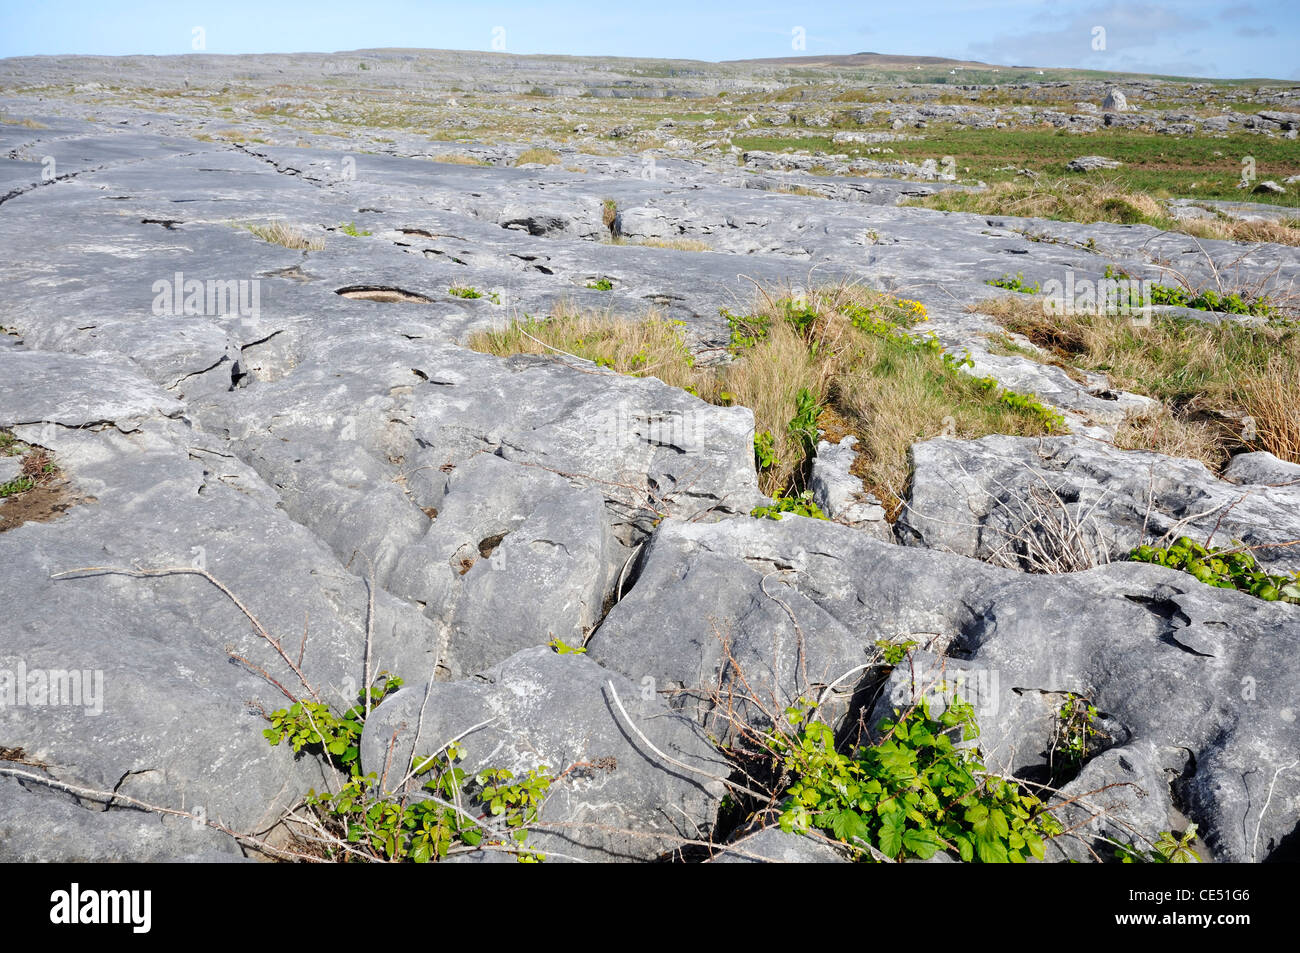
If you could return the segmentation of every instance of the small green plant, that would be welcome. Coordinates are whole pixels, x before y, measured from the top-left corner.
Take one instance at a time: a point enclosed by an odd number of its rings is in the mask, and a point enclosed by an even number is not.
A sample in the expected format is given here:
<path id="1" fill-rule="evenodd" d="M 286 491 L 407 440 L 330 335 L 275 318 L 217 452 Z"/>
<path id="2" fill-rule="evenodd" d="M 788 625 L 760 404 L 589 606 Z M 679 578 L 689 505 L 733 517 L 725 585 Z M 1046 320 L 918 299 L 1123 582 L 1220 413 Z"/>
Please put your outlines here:
<path id="1" fill-rule="evenodd" d="M 485 843 L 509 843 L 517 850 L 526 842 L 529 832 L 525 825 L 536 821 L 537 811 L 552 780 L 546 765 L 530 771 L 522 781 L 511 784 L 514 775 L 503 769 L 489 769 L 478 773 L 472 780 L 454 763 L 464 757 L 465 750 L 455 743 L 448 745 L 445 756 L 426 758 L 411 768 L 414 777 L 428 776 L 422 787 L 431 795 L 410 804 L 399 798 L 376 796 L 373 792 L 377 782 L 374 774 L 351 776 L 335 795 L 310 793 L 305 800 L 352 846 L 343 859 L 361 858 L 424 863 L 444 858 L 455 845 L 473 849 Z M 486 806 L 489 812 L 505 822 L 500 835 L 454 803 L 462 797 Z M 521 862 L 539 862 L 545 855 L 521 849 L 516 858 Z"/>
<path id="2" fill-rule="evenodd" d="M 1052 746 L 1051 759 L 1054 778 L 1059 780 L 1077 775 L 1087 760 L 1097 753 L 1100 743 L 1106 739 L 1106 734 L 1095 724 L 1100 711 L 1086 699 L 1074 693 L 1067 693 L 1066 698 L 1056 714 L 1055 738 Z"/>
<path id="3" fill-rule="evenodd" d="M 909 333 L 908 328 L 929 318 L 920 303 L 899 299 L 893 302 L 892 313 L 882 314 L 879 308 L 856 308 L 845 309 L 854 327 L 878 337 L 886 338 L 894 345 L 906 351 L 937 356 L 948 373 L 955 376 L 975 364 L 968 354 L 956 355 L 946 350 L 936 335 Z M 1036 396 L 1003 389 L 998 381 L 990 375 L 975 379 L 976 385 L 986 393 L 995 394 L 999 402 L 1007 407 L 1034 417 L 1048 433 L 1063 433 L 1068 430 L 1064 416 L 1043 404 Z"/>
<path id="4" fill-rule="evenodd" d="M 359 702 L 341 715 L 335 714 L 325 702 L 296 700 L 289 708 L 277 710 L 269 716 L 270 726 L 262 732 L 273 747 L 287 740 L 295 753 L 306 749 L 322 755 L 326 754 L 353 777 L 357 777 L 360 771 L 359 750 L 361 732 L 368 707 L 364 691 L 359 696 Z M 382 684 L 368 688 L 370 709 L 401 686 L 402 679 L 381 672 Z"/>
<path id="5" fill-rule="evenodd" d="M 1246 592 L 1266 601 L 1281 601 L 1300 605 L 1300 571 L 1290 576 L 1268 574 L 1259 568 L 1253 556 L 1241 549 L 1209 548 L 1187 537 L 1181 537 L 1168 547 L 1143 545 L 1134 549 L 1128 557 L 1131 561 L 1144 562 L 1184 571 L 1206 585 Z"/>
<path id="6" fill-rule="evenodd" d="M 928 320 L 928 315 L 922 302 L 906 299 L 880 299 L 869 304 L 847 303 L 841 309 L 854 327 L 877 336 L 887 336 Z"/>
<path id="7" fill-rule="evenodd" d="M 1173 286 L 1151 283 L 1150 288 L 1150 305 L 1170 305 L 1211 312 L 1268 317 L 1276 317 L 1278 310 L 1267 296 L 1244 297 L 1240 292 L 1223 293 L 1212 289 L 1193 290 L 1187 287 Z M 1104 278 L 1121 280 L 1133 278 L 1126 272 L 1108 265 L 1104 273 Z M 1136 306 L 1147 302 L 1130 301 Z M 1136 290 L 1130 290 L 1131 297 L 1137 294 Z"/>
<path id="8" fill-rule="evenodd" d="M 499 294 L 493 290 L 486 293 L 480 292 L 473 287 L 459 286 L 453 286 L 448 289 L 448 293 L 454 296 L 464 299 L 485 299 L 490 301 L 494 304 L 500 305 Z"/>
<path id="9" fill-rule="evenodd" d="M 49 453 L 42 448 L 29 446 L 23 443 L 7 432 L 0 432 L 0 456 L 11 456 L 22 455 L 20 473 L 10 480 L 0 484 L 0 499 L 5 499 L 19 495 L 48 482 L 56 473 L 56 467 Z"/>
<path id="10" fill-rule="evenodd" d="M 885 664 L 892 668 L 900 665 L 917 645 L 917 641 L 911 640 L 896 642 L 882 639 L 875 642 L 876 646 L 882 650 L 882 656 Z"/>
<path id="11" fill-rule="evenodd" d="M 1205 289 L 1195 292 L 1182 288 L 1154 284 L 1151 288 L 1151 303 L 1174 305 L 1205 311 L 1243 315 L 1271 316 L 1275 310 L 1266 297 L 1245 299 L 1237 292 L 1222 294 L 1212 289 Z"/>
<path id="12" fill-rule="evenodd" d="M 558 638 L 554 638 L 546 644 L 553 649 L 558 655 L 579 654 L 586 654 L 587 648 L 579 646 L 578 647 L 570 646 L 565 642 Z"/>
<path id="13" fill-rule="evenodd" d="M 475 779 L 478 786 L 477 795 L 493 816 L 503 818 L 507 827 L 516 829 L 515 839 L 521 843 L 526 840 L 528 833 L 524 826 L 536 821 L 538 812 L 553 779 L 548 766 L 542 765 L 529 771 L 522 779 L 515 781 L 515 775 L 507 769 L 489 769 L 479 772 Z"/>
<path id="14" fill-rule="evenodd" d="M 1194 823 L 1189 825 L 1181 836 L 1176 835 L 1171 831 L 1160 832 L 1150 850 L 1145 850 L 1134 845 L 1125 845 L 1116 843 L 1117 855 L 1123 863 L 1199 863 L 1201 859 L 1193 846 L 1198 826 Z"/>
<path id="15" fill-rule="evenodd" d="M 812 492 L 807 490 L 798 494 L 786 496 L 779 491 L 773 497 L 773 504 L 754 507 L 749 515 L 758 518 L 766 518 L 779 521 L 784 513 L 791 513 L 816 519 L 827 520 L 827 516 L 814 501 Z"/>
<path id="16" fill-rule="evenodd" d="M 736 315 L 722 307 L 719 312 L 726 322 L 730 331 L 729 349 L 733 356 L 737 355 L 742 351 L 756 346 L 768 337 L 770 326 L 770 320 L 764 317 L 749 315 Z"/>
<path id="17" fill-rule="evenodd" d="M 367 237 L 372 235 L 371 231 L 360 229 L 353 223 L 339 225 L 337 230 L 351 237 Z"/>
<path id="18" fill-rule="evenodd" d="M 0 485 L 0 499 L 4 499 L 27 491 L 35 487 L 36 483 L 34 479 L 27 477 L 19 476 Z"/>
<path id="19" fill-rule="evenodd" d="M 817 421 L 821 410 L 820 404 L 812 391 L 807 388 L 800 388 L 796 395 L 796 412 L 787 425 L 788 432 L 799 444 L 806 460 L 815 454 L 818 435 Z"/>
<path id="20" fill-rule="evenodd" d="M 808 339 L 812 337 L 812 332 L 820 316 L 818 309 L 805 299 L 786 299 L 780 302 L 783 309 L 785 321 L 802 337 Z"/>
<path id="21" fill-rule="evenodd" d="M 939 348 L 942 362 L 946 370 L 954 374 L 960 372 L 963 368 L 974 367 L 974 362 L 968 354 L 954 355 Z M 994 389 L 997 385 L 995 379 L 987 377 L 979 380 L 981 387 L 986 391 Z M 925 340 L 927 344 L 938 345 L 937 339 L 932 335 Z M 936 349 L 931 346 L 931 350 Z"/>
<path id="22" fill-rule="evenodd" d="M 1067 430 L 1064 416 L 1043 404 L 1034 394 L 1026 394 L 1000 388 L 999 382 L 994 377 L 984 377 L 977 380 L 981 387 L 990 392 L 997 392 L 999 401 L 1009 407 L 1033 415 L 1039 419 L 1048 433 L 1061 433 Z"/>
<path id="23" fill-rule="evenodd" d="M 862 860 L 874 849 L 890 859 L 928 859 L 941 851 L 952 851 L 964 861 L 1016 862 L 1045 857 L 1045 840 L 1062 830 L 1038 798 L 1025 791 L 1017 782 L 987 774 L 978 749 L 961 744 L 979 737 L 973 706 L 958 697 L 936 718 L 924 699 L 911 709 L 881 723 L 882 741 L 844 753 L 837 749 L 833 729 L 811 716 L 813 707 L 804 701 L 785 712 L 793 733 L 773 732 L 769 745 L 782 759 L 782 769 L 794 779 L 781 803 L 780 826 L 787 832 L 805 832 L 816 826 L 849 847 Z"/>
<path id="24" fill-rule="evenodd" d="M 1039 283 L 1027 284 L 1022 273 L 1018 273 L 1014 276 L 1004 275 L 1000 278 L 986 281 L 989 285 L 1025 294 L 1038 294 L 1041 289 Z"/>
<path id="25" fill-rule="evenodd" d="M 765 431 L 754 436 L 754 448 L 756 469 L 760 472 L 770 469 L 779 463 L 774 435 L 769 431 Z"/>
<path id="26" fill-rule="evenodd" d="M 613 289 L 613 283 L 607 278 L 602 277 L 594 282 L 586 284 L 588 289 L 602 291 L 609 291 Z"/>
<path id="27" fill-rule="evenodd" d="M 402 680 L 381 672 L 380 683 L 358 693 L 358 703 L 339 715 L 323 702 L 300 700 L 267 716 L 271 726 L 263 732 L 272 747 L 287 741 L 296 753 L 305 750 L 323 758 L 347 775 L 337 793 L 309 792 L 304 803 L 315 811 L 320 825 L 348 848 L 325 847 L 331 859 L 429 862 L 444 858 L 454 847 L 477 848 L 485 842 L 515 850 L 520 862 L 539 862 L 545 856 L 523 848 L 553 779 L 547 766 L 538 766 L 517 782 L 510 770 L 486 768 L 470 779 L 458 765 L 466 750 L 453 741 L 437 755 L 414 759 L 410 765 L 410 778 L 423 778 L 424 797 L 392 794 L 380 790 L 380 782 L 375 773 L 361 774 L 360 741 L 367 712 L 402 685 Z M 499 823 L 493 828 L 468 811 L 466 803 L 480 804 Z"/>

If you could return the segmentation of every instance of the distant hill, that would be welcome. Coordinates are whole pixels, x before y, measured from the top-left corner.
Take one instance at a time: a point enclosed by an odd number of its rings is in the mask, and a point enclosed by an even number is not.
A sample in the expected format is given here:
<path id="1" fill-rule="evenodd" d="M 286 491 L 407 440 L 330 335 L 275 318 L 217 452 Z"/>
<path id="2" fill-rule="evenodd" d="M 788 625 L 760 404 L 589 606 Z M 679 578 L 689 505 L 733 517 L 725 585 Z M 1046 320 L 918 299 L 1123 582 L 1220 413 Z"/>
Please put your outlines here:
<path id="1" fill-rule="evenodd" d="M 830 75 L 867 81 L 902 81 L 927 84 L 938 83 L 988 84 L 1026 82 L 1053 83 L 1087 80 L 1106 82 L 1137 82 L 1146 81 L 1203 82 L 1218 85 L 1233 85 L 1262 82 L 1293 85 L 1290 81 L 1264 78 L 1222 79 L 1075 68 L 1025 65 L 1003 65 L 933 56 L 915 56 L 861 52 L 850 54 L 825 54 L 721 61 L 720 65 L 732 66 L 795 75 L 824 72 Z"/>
<path id="2" fill-rule="evenodd" d="M 838 68 L 900 69 L 912 66 L 956 68 L 954 67 L 988 69 L 995 64 L 933 56 L 916 56 L 883 54 L 872 52 L 861 52 L 852 54 L 828 55 L 814 55 L 768 58 L 729 60 L 721 62 L 730 64 L 805 67 L 816 67 L 820 66 Z"/>

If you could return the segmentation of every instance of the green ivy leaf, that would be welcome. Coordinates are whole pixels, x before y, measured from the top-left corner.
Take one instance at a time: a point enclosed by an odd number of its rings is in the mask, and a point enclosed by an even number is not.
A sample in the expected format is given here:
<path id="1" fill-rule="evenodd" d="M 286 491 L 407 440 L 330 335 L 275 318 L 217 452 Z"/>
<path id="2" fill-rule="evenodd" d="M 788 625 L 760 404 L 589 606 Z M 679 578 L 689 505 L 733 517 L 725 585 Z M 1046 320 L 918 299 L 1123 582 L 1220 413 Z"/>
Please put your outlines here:
<path id="1" fill-rule="evenodd" d="M 909 829 L 903 835 L 903 844 L 909 852 L 926 861 L 941 849 L 942 843 L 933 830 L 927 829 Z"/>
<path id="2" fill-rule="evenodd" d="M 976 843 L 976 851 L 982 863 L 1007 863 L 1008 859 L 1006 848 L 1000 841 L 979 839 Z"/>
<path id="3" fill-rule="evenodd" d="M 861 815 L 851 810 L 844 810 L 830 816 L 830 828 L 838 840 L 846 842 L 865 837 L 868 832 L 868 825 Z"/>
<path id="4" fill-rule="evenodd" d="M 886 855 L 892 858 L 899 856 L 904 846 L 903 836 L 904 826 L 904 820 L 900 813 L 885 815 L 882 819 L 880 829 L 877 835 L 877 847 Z"/>

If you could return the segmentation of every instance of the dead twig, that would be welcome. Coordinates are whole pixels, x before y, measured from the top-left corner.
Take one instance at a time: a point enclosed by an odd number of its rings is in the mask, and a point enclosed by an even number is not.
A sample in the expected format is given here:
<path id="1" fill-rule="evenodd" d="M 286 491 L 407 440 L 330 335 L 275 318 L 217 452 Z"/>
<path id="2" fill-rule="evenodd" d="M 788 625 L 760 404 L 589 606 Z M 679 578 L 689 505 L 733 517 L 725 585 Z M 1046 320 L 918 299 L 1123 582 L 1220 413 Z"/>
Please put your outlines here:
<path id="1" fill-rule="evenodd" d="M 154 569 L 111 567 L 83 567 L 52 574 L 51 579 L 63 579 L 72 577 L 99 574 L 116 574 L 140 578 L 176 575 L 197 575 L 207 580 L 232 602 L 250 622 L 259 636 L 269 644 L 297 677 L 302 685 L 316 702 L 320 701 L 319 696 L 307 680 L 301 669 L 286 652 L 280 641 L 271 635 L 256 617 L 233 592 L 207 570 L 193 567 L 166 567 Z M 275 683 L 292 698 L 292 694 Z"/>

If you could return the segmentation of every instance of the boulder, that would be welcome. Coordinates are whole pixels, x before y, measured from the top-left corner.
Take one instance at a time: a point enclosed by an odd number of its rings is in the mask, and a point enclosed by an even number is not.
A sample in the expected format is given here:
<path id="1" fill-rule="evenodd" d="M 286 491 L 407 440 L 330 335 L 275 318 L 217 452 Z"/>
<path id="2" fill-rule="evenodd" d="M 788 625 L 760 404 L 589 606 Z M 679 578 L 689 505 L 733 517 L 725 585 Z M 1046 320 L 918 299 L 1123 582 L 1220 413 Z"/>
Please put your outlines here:
<path id="1" fill-rule="evenodd" d="M 1087 172 L 1099 170 L 1117 169 L 1122 163 L 1117 160 L 1095 155 L 1076 157 L 1068 163 L 1066 167 L 1068 171 L 1077 172 Z"/>
<path id="2" fill-rule="evenodd" d="M 363 767 L 386 780 L 385 789 L 396 790 L 411 757 L 433 754 L 452 737 L 467 751 L 461 766 L 469 776 L 487 768 L 506 768 L 519 777 L 543 766 L 557 779 L 552 785 L 527 846 L 562 860 L 608 861 L 653 860 L 709 836 L 726 786 L 714 778 L 730 776 L 731 768 L 696 725 L 673 712 L 641 684 L 618 675 L 577 654 L 562 655 L 541 647 L 522 651 L 470 680 L 405 687 L 385 700 L 369 717 L 362 738 Z"/>
<path id="3" fill-rule="evenodd" d="M 191 860 L 205 863 L 242 862 L 248 860 L 231 837 L 187 818 L 170 817 L 127 809 L 105 810 L 103 804 L 83 801 L 39 783 L 0 775 L 0 860 L 7 863 L 120 863 L 125 859 L 137 862 L 171 862 Z M 32 772 L 33 768 L 0 759 L 0 767 Z M 37 769 L 34 773 L 48 777 L 48 772 Z"/>
<path id="4" fill-rule="evenodd" d="M 855 693 L 878 699 L 866 725 L 926 693 L 937 710 L 957 692 L 975 705 L 986 761 L 993 770 L 1044 781 L 1051 774 L 1059 708 L 1072 693 L 1097 706 L 1106 750 L 1124 757 L 1092 769 L 1102 776 L 1144 780 L 1143 798 L 1131 809 L 1116 801 L 1110 820 L 1151 837 L 1188 819 L 1197 823 L 1212 855 L 1220 860 L 1261 860 L 1286 848 L 1300 803 L 1300 773 L 1292 770 L 1300 730 L 1289 688 L 1299 676 L 1300 608 L 1204 585 L 1184 573 L 1145 564 L 1119 563 L 1061 576 L 1024 574 L 953 555 L 886 544 L 848 527 L 790 516 L 780 522 L 739 518 L 706 525 L 668 521 L 658 529 L 635 587 L 612 611 L 589 645 L 592 659 L 631 676 L 646 678 L 716 736 L 739 719 L 762 727 L 789 697 L 827 698 L 831 719 L 848 714 Z M 916 643 L 908 663 L 887 672 L 875 647 L 878 639 Z M 873 686 L 882 673 L 889 677 L 878 693 Z"/>
<path id="5" fill-rule="evenodd" d="M 1127 111 L 1129 107 L 1125 93 L 1121 90 L 1117 88 L 1109 88 L 1103 100 L 1101 107 L 1103 111 L 1112 112 L 1122 112 Z"/>
<path id="6" fill-rule="evenodd" d="M 825 839 L 811 834 L 799 835 L 782 832 L 779 827 L 767 827 L 731 841 L 717 850 L 711 859 L 712 863 L 845 863 L 848 859 Z"/>
<path id="7" fill-rule="evenodd" d="M 1223 474 L 1224 479 L 1242 485 L 1293 487 L 1300 486 L 1300 464 L 1281 460 L 1272 454 L 1264 451 L 1238 454 L 1231 459 Z"/>
<path id="8" fill-rule="evenodd" d="M 401 550 L 388 589 L 423 606 L 444 628 L 441 668 L 452 675 L 473 674 L 531 645 L 544 645 L 553 638 L 579 646 L 600 619 L 624 561 L 602 494 L 590 487 L 581 487 L 550 471 L 527 467 L 487 454 L 472 458 L 448 478 L 433 521 L 422 538 Z"/>
<path id="9" fill-rule="evenodd" d="M 854 447 L 857 441 L 854 436 L 846 436 L 836 445 L 823 440 L 819 442 L 813 461 L 808 483 L 816 503 L 831 519 L 851 525 L 863 526 L 871 524 L 871 529 L 883 538 L 892 540 L 892 530 L 885 521 L 886 513 L 879 500 L 866 492 L 860 479 L 852 474 L 851 469 L 857 455 Z"/>
<path id="10" fill-rule="evenodd" d="M 913 476 L 907 505 L 894 527 L 900 541 L 1039 572 L 1046 566 L 1080 568 L 1124 558 L 1136 545 L 1184 535 L 1203 540 L 1211 535 L 1223 547 L 1238 542 L 1254 547 L 1257 560 L 1277 570 L 1300 569 L 1300 554 L 1292 547 L 1275 545 L 1300 538 L 1300 484 L 1273 486 L 1273 470 L 1265 474 L 1245 463 L 1236 473 L 1268 480 L 1265 484 L 1229 482 L 1215 477 L 1198 461 L 1141 451 L 1125 451 L 1085 437 L 1020 438 L 993 436 L 974 441 L 938 438 L 912 446 Z"/>
<path id="11" fill-rule="evenodd" d="M 376 666 L 410 673 L 431 671 L 438 633 L 416 609 L 383 592 L 370 594 L 362 577 L 343 572 L 326 546 L 275 506 L 273 493 L 254 471 L 175 420 L 134 418 L 131 432 L 77 428 L 71 409 L 82 396 L 72 378 L 65 407 L 48 407 L 48 416 L 66 421 L 45 434 L 39 424 L 14 427 L 21 439 L 42 439 L 68 482 L 62 515 L 0 532 L 0 586 L 23 597 L 10 603 L 0 635 L 0 737 L 60 782 L 199 812 L 244 834 L 266 830 L 299 795 L 323 782 L 319 766 L 266 743 L 262 714 L 288 704 L 284 693 L 309 694 L 269 639 L 276 638 L 322 697 L 345 700 L 362 683 L 368 627 Z M 92 813 L 76 808 L 77 823 L 87 834 L 77 853 L 98 857 L 118 835 L 117 809 Z M 167 856 L 169 841 L 156 827 L 125 825 L 141 848 L 140 858 Z M 105 394 L 101 406 L 142 383 L 119 371 L 123 387 Z M 55 813 L 59 800 L 33 798 L 20 803 Z M 98 384 L 97 373 L 82 378 L 87 396 Z M 177 854 L 192 848 L 174 837 L 169 845 Z M 30 842 L 0 839 L 0 858 L 8 846 Z"/>

